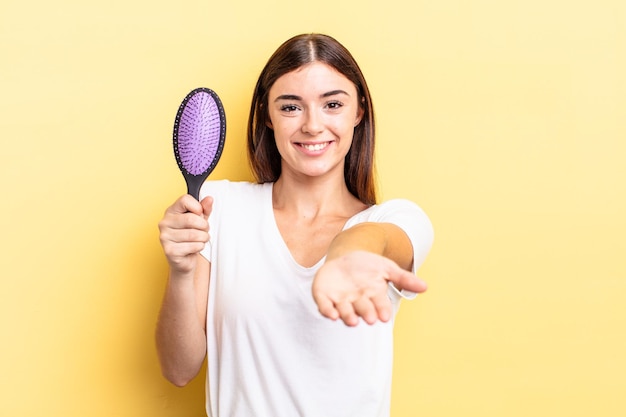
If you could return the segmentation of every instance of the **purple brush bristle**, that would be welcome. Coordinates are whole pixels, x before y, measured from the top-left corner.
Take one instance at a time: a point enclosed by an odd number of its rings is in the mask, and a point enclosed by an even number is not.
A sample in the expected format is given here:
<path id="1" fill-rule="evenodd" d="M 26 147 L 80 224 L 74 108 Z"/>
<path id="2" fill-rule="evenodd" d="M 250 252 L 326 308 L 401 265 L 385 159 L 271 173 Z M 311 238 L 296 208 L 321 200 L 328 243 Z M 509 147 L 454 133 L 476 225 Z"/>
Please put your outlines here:
<path id="1" fill-rule="evenodd" d="M 183 167 L 192 175 L 199 175 L 208 170 L 218 151 L 220 142 L 221 126 L 220 114 L 217 103 L 210 93 L 203 91 L 193 95 L 188 101 L 180 117 L 178 132 L 178 153 Z"/>
<path id="2" fill-rule="evenodd" d="M 221 155 L 224 144 L 226 126 L 224 111 L 220 100 L 216 93 L 207 88 L 197 88 L 188 94 L 180 105 L 176 118 L 174 128 L 174 151 L 178 165 L 187 183 L 189 193 L 197 198 L 202 184 L 215 167 Z"/>

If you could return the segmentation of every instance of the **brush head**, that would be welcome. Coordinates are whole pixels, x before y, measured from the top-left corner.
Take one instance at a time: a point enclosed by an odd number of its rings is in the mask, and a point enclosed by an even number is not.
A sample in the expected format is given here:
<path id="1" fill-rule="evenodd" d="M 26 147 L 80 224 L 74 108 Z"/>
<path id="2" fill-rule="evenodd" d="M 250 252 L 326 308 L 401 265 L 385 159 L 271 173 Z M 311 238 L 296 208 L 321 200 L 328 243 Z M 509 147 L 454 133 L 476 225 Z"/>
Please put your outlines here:
<path id="1" fill-rule="evenodd" d="M 220 100 L 215 92 L 207 88 L 197 88 L 189 93 L 180 105 L 175 119 L 173 139 L 175 157 L 179 167 L 188 185 L 189 193 L 198 198 L 196 188 L 199 192 L 199 187 L 213 170 L 219 160 L 223 149 L 226 129 L 224 109 Z"/>

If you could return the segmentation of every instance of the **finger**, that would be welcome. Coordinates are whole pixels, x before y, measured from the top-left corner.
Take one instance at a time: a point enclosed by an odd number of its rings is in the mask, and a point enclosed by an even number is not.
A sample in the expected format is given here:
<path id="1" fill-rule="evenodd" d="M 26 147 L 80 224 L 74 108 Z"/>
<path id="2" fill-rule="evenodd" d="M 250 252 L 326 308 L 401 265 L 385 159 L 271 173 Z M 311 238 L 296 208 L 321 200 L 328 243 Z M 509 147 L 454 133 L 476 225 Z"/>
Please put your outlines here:
<path id="1" fill-rule="evenodd" d="M 325 317 L 330 319 L 335 320 L 339 318 L 339 314 L 331 300 L 327 297 L 323 295 L 318 293 L 313 293 L 314 300 L 318 307 L 319 312 Z"/>
<path id="2" fill-rule="evenodd" d="M 173 229 L 169 228 L 162 231 L 159 236 L 161 244 L 165 249 L 186 243 L 198 243 L 204 246 L 210 239 L 208 231 L 205 231 L 193 229 Z"/>
<path id="3" fill-rule="evenodd" d="M 352 303 L 348 302 L 341 302 L 334 305 L 339 314 L 339 316 L 344 323 L 349 326 L 356 326 L 358 323 L 358 315 L 356 314 Z"/>
<path id="4" fill-rule="evenodd" d="M 180 224 L 179 228 L 184 229 L 194 229 L 202 231 L 208 232 L 209 226 L 207 219 L 202 215 L 191 213 L 186 213 L 179 216 Z"/>
<path id="5" fill-rule="evenodd" d="M 387 279 L 392 282 L 396 287 L 396 288 L 406 290 L 417 293 L 424 293 L 427 289 L 427 284 L 422 280 L 412 273 L 399 267 L 395 267 L 397 268 L 393 268 Z"/>
<path id="6" fill-rule="evenodd" d="M 371 301 L 375 308 L 378 319 L 383 322 L 386 322 L 390 320 L 392 316 L 393 308 L 389 297 L 385 290 L 385 292 L 372 297 Z"/>
<path id="7" fill-rule="evenodd" d="M 362 297 L 357 300 L 353 303 L 353 307 L 356 314 L 360 317 L 367 323 L 371 325 L 377 321 L 378 317 L 377 309 L 373 303 L 369 298 Z"/>
<path id="8" fill-rule="evenodd" d="M 209 240 L 209 236 L 208 231 L 197 229 L 186 228 L 186 229 L 173 230 L 166 238 L 169 238 L 170 241 L 178 243 L 195 242 L 205 243 Z"/>
<path id="9" fill-rule="evenodd" d="M 189 212 L 199 215 L 203 215 L 203 208 L 202 204 L 189 194 L 185 194 L 178 199 L 169 209 L 174 213 L 181 214 Z"/>
<path id="10" fill-rule="evenodd" d="M 200 203 L 203 209 L 203 217 L 207 220 L 209 216 L 212 211 L 213 201 L 214 201 L 212 197 L 208 196 L 207 195 Z"/>
<path id="11" fill-rule="evenodd" d="M 175 214 L 169 212 L 159 224 L 160 232 L 167 234 L 171 230 L 178 230 L 193 229 L 208 232 L 209 228 L 208 221 L 202 216 L 191 213 L 181 213 Z"/>
<path id="12" fill-rule="evenodd" d="M 166 253 L 168 256 L 168 258 L 184 258 L 188 256 L 197 254 L 203 250 L 206 245 L 202 242 L 186 242 L 182 243 L 178 243 L 174 245 L 169 245 L 166 249 Z"/>

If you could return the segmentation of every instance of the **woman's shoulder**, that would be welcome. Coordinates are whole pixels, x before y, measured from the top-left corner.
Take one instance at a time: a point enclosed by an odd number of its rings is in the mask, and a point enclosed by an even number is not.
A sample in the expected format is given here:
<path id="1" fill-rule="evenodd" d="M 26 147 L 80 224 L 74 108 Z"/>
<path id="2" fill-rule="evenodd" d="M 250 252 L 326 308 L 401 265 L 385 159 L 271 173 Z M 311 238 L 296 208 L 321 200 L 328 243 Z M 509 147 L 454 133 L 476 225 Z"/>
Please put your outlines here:
<path id="1" fill-rule="evenodd" d="M 395 198 L 371 206 L 356 215 L 355 217 L 365 218 L 365 221 L 382 221 L 386 218 L 392 217 L 396 215 L 405 215 L 423 217 L 427 218 L 426 214 L 422 208 L 416 203 L 410 200 L 401 198 Z"/>
<path id="2" fill-rule="evenodd" d="M 424 260 L 432 245 L 434 238 L 434 232 L 433 225 L 423 209 L 416 203 L 410 200 L 398 198 L 389 200 L 372 206 L 350 219 L 345 228 L 364 222 L 391 223 L 401 228 L 408 236 L 412 243 L 414 250 L 414 260 L 416 267 Z"/>
<path id="3" fill-rule="evenodd" d="M 420 230 L 422 233 L 432 237 L 433 233 L 433 227 L 429 218 L 423 209 L 416 203 L 407 199 L 397 198 L 388 200 L 370 207 L 352 217 L 346 224 L 346 228 L 353 226 L 359 223 L 368 222 L 391 223 L 395 224 L 406 230 L 409 229 Z"/>

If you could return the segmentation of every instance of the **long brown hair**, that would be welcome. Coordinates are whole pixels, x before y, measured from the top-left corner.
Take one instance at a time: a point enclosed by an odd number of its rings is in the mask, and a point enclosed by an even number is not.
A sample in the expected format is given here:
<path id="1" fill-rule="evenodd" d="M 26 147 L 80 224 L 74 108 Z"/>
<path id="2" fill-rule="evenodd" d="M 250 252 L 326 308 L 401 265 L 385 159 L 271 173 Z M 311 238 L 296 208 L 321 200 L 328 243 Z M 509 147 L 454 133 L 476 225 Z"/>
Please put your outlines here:
<path id="1" fill-rule="evenodd" d="M 302 34 L 289 39 L 280 46 L 270 58 L 259 76 L 253 95 L 248 123 L 247 138 L 247 146 L 250 165 L 258 183 L 275 182 L 281 174 L 281 157 L 276 146 L 273 130 L 267 126 L 268 117 L 268 94 L 275 81 L 283 75 L 299 68 L 304 65 L 315 61 L 327 64 L 348 78 L 356 87 L 360 104 L 364 112 L 361 122 L 355 127 L 351 148 L 345 158 L 344 178 L 349 191 L 362 202 L 369 205 L 376 203 L 376 189 L 374 177 L 374 154 L 375 136 L 374 113 L 370 93 L 363 75 L 358 65 L 348 50 L 332 37 L 321 34 Z"/>

